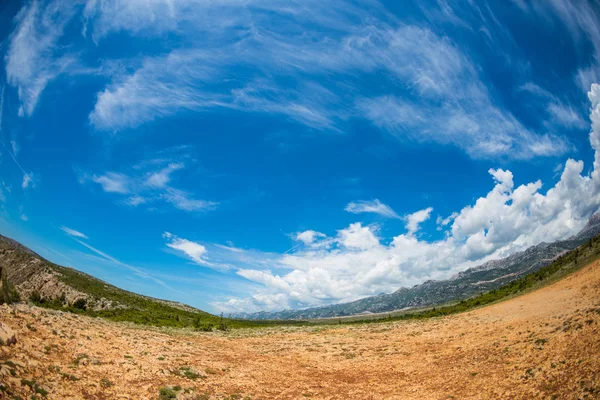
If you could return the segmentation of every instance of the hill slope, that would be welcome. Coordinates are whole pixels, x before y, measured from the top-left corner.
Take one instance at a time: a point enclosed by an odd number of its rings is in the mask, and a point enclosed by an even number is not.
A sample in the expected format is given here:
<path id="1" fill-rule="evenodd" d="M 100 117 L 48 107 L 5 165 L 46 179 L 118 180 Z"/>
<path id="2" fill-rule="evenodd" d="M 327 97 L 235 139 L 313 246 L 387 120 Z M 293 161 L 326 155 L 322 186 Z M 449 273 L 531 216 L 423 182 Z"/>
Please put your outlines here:
<path id="1" fill-rule="evenodd" d="M 174 302 L 152 298 L 123 290 L 91 276 L 73 269 L 53 264 L 26 247 L 11 239 L 0 235 L 0 268 L 5 269 L 8 280 L 15 288 L 22 299 L 31 301 L 41 306 L 122 321 L 129 321 L 142 324 L 179 327 L 193 326 L 199 329 L 206 329 L 257 325 L 251 322 L 222 319 L 218 317 L 186 305 Z"/>
<path id="2" fill-rule="evenodd" d="M 363 313 L 379 313 L 417 307 L 435 306 L 464 299 L 499 288 L 508 283 L 519 279 L 524 276 L 552 263 L 556 258 L 576 248 L 600 233 L 600 214 L 595 214 L 590 219 L 585 227 L 577 234 L 567 240 L 539 244 L 500 260 L 494 260 L 477 267 L 469 269 L 460 273 L 451 279 L 439 281 L 428 281 L 410 288 L 402 288 L 392 293 L 379 295 L 365 298 L 352 302 L 298 310 L 286 310 L 278 312 L 262 312 L 250 314 L 236 314 L 237 317 L 259 320 L 264 319 L 295 320 L 337 317 L 356 315 Z"/>

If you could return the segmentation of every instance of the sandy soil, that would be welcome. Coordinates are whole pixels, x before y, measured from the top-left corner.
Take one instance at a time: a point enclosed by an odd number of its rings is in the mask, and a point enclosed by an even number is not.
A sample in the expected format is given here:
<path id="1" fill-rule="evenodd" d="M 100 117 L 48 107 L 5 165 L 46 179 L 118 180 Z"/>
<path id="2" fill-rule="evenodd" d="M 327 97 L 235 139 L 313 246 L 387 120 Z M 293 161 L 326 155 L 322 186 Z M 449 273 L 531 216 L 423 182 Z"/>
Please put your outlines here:
<path id="1" fill-rule="evenodd" d="M 15 346 L 0 348 L 0 382 L 23 399 L 31 399 L 36 388 L 49 399 L 158 399 L 161 387 L 176 386 L 178 399 L 439 399 L 492 398 L 513 399 L 554 398 L 559 399 L 600 398 L 600 264 L 596 262 L 561 281 L 535 292 L 465 314 L 424 321 L 386 323 L 346 326 L 285 327 L 217 333 L 198 333 L 141 328 L 24 306 L 0 308 L 0 318 L 17 332 L 19 343 Z M 0 392 L 1 399 L 10 397 Z"/>

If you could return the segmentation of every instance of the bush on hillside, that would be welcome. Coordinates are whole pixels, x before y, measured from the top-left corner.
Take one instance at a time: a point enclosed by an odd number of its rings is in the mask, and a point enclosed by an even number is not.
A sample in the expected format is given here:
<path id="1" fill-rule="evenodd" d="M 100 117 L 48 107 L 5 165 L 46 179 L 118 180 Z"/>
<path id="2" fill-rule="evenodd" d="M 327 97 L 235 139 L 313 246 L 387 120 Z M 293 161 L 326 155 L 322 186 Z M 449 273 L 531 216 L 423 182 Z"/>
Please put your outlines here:
<path id="1" fill-rule="evenodd" d="M 74 301 L 72 305 L 74 309 L 85 310 L 87 309 L 87 300 L 83 298 L 80 298 L 75 301 Z"/>
<path id="2" fill-rule="evenodd" d="M 39 292 L 40 291 L 35 290 L 33 291 L 32 291 L 29 297 L 29 301 L 30 301 L 35 304 L 40 304 L 44 302 L 44 300 Z"/>
<path id="3" fill-rule="evenodd" d="M 20 301 L 20 297 L 19 294 L 9 281 L 8 281 L 6 269 L 4 268 L 0 268 L 0 281 L 2 284 L 2 289 L 0 292 L 0 304 L 10 304 L 15 303 Z"/>

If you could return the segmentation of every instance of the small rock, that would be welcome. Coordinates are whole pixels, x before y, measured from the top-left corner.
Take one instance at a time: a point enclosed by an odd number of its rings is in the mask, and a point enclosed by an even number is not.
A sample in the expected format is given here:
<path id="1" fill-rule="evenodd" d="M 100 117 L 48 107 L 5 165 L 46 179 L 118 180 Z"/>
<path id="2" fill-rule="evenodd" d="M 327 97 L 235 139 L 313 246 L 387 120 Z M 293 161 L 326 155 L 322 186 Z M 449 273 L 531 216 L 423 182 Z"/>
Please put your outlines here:
<path id="1" fill-rule="evenodd" d="M 1 322 L 0 323 L 0 345 L 4 345 L 8 346 L 17 343 L 16 335 L 15 334 L 9 327 Z"/>

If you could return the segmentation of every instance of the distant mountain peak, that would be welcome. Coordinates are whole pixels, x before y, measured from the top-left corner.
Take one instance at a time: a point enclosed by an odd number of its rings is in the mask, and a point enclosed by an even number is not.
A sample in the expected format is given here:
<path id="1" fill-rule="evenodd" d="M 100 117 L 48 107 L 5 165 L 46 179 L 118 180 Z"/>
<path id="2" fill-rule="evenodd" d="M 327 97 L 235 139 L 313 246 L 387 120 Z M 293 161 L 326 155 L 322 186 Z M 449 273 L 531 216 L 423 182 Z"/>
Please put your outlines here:
<path id="1" fill-rule="evenodd" d="M 501 259 L 488 261 L 480 265 L 460 272 L 449 279 L 443 280 L 430 280 L 409 288 L 402 287 L 389 294 L 381 294 L 347 303 L 308 308 L 300 310 L 287 310 L 276 312 L 263 312 L 252 314 L 238 314 L 239 317 L 253 319 L 305 319 L 335 317 L 357 315 L 367 312 L 375 313 L 388 312 L 418 307 L 433 306 L 459 300 L 498 288 L 525 275 L 536 271 L 552 262 L 557 258 L 569 251 L 574 249 L 600 233 L 600 212 L 592 215 L 585 226 L 580 232 L 566 240 L 560 240 L 552 243 L 544 242 L 540 243 Z"/>

